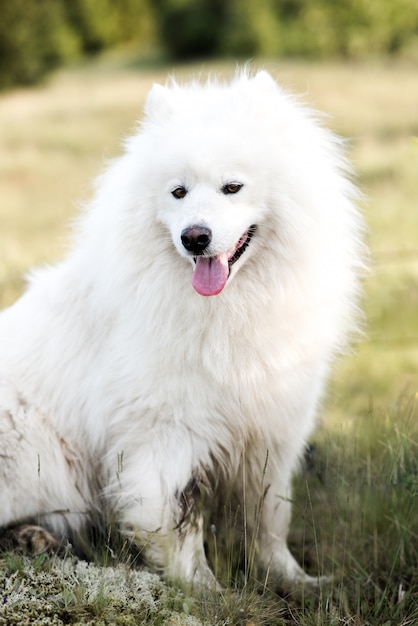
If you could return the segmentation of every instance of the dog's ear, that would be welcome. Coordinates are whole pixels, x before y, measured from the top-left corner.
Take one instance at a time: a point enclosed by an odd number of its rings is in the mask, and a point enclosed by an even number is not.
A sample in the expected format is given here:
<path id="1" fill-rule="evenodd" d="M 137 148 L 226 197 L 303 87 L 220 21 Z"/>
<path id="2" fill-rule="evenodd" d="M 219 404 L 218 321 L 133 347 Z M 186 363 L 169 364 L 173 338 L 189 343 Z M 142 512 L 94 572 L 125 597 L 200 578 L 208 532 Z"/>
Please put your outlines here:
<path id="1" fill-rule="evenodd" d="M 171 106 L 169 90 L 168 88 L 156 83 L 155 82 L 146 99 L 144 110 L 146 115 L 150 117 L 156 116 L 167 118 L 169 115 L 172 107 Z"/>
<path id="2" fill-rule="evenodd" d="M 273 91 L 271 90 L 277 91 L 278 87 L 276 82 L 271 75 L 267 71 L 263 70 L 259 70 L 254 76 L 254 80 L 259 88 L 261 88 L 265 91 Z"/>

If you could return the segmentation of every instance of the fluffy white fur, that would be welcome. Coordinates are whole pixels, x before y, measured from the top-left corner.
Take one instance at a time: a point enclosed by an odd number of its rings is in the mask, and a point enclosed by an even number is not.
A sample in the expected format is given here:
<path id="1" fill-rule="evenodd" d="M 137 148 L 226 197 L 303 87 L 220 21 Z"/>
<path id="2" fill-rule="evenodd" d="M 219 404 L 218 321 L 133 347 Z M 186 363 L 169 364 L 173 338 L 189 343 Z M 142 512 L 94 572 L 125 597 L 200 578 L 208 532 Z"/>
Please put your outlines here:
<path id="1" fill-rule="evenodd" d="M 258 558 L 274 582 L 290 587 L 308 579 L 287 548 L 291 477 L 312 430 L 330 362 L 346 345 L 356 323 L 356 299 L 361 258 L 361 224 L 355 205 L 356 193 L 347 175 L 339 141 L 321 127 L 312 113 L 285 93 L 267 73 L 238 73 L 230 84 L 217 83 L 153 86 L 138 132 L 126 142 L 124 155 L 112 162 L 98 182 L 96 195 L 80 220 L 73 250 L 60 265 L 35 272 L 23 297 L 0 315 L 0 526 L 5 527 L 27 520 L 38 520 L 61 538 L 70 532 L 73 537 L 99 515 L 113 519 L 140 545 L 147 560 L 166 575 L 207 582 L 213 579 L 204 554 L 201 511 L 197 505 L 200 487 L 222 493 L 231 488 L 244 503 L 250 527 L 254 522 L 254 511 L 265 490 L 258 537 Z M 231 253 L 251 225 L 257 225 L 255 233 L 218 296 L 204 297 L 191 287 L 195 261 L 180 240 L 182 231 L 198 224 L 211 230 L 212 239 L 204 254 L 216 259 Z M 242 185 L 236 193 L 228 193 L 226 184 Z M 177 199 L 172 192 L 180 187 L 187 194 Z"/>

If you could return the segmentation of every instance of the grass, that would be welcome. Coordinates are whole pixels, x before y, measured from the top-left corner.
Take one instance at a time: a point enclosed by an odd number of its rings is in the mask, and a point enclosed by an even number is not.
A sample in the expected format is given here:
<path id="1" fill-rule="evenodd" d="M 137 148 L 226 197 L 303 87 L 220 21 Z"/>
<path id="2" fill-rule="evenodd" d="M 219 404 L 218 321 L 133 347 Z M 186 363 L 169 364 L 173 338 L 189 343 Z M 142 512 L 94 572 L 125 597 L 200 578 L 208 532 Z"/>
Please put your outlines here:
<path id="1" fill-rule="evenodd" d="M 87 565 L 68 556 L 63 559 L 6 554 L 0 557 L 0 624 L 89 624 L 276 625 L 406 626 L 418 623 L 418 225 L 416 201 L 418 194 L 418 86 L 415 67 L 393 62 L 353 64 L 266 61 L 262 64 L 279 76 L 284 84 L 330 115 L 328 124 L 351 141 L 350 151 L 367 199 L 364 204 L 373 263 L 366 287 L 365 303 L 367 326 L 364 340 L 336 368 L 306 467 L 295 480 L 294 511 L 290 542 L 297 557 L 310 572 L 333 574 L 333 583 L 316 598 L 279 598 L 264 588 L 253 569 L 237 573 L 232 545 L 213 530 L 208 533 L 209 549 L 220 578 L 230 578 L 232 589 L 221 594 L 197 593 L 164 584 L 159 578 L 130 565 L 125 559 L 109 559 L 98 551 L 97 562 Z M 30 90 L 16 90 L 0 96 L 0 123 L 3 131 L 0 147 L 0 306 L 9 305 L 23 289 L 22 274 L 34 265 L 56 260 L 66 248 L 67 221 L 77 213 L 75 203 L 89 198 L 91 178 L 100 171 L 104 160 L 118 152 L 118 141 L 135 124 L 146 92 L 155 80 L 164 81 L 170 68 L 136 68 L 130 59 L 114 58 L 56 74 L 46 85 Z M 175 68 L 181 74 L 201 71 L 197 66 Z M 216 68 L 229 74 L 233 67 L 220 63 Z M 229 525 L 236 525 L 232 512 Z"/>

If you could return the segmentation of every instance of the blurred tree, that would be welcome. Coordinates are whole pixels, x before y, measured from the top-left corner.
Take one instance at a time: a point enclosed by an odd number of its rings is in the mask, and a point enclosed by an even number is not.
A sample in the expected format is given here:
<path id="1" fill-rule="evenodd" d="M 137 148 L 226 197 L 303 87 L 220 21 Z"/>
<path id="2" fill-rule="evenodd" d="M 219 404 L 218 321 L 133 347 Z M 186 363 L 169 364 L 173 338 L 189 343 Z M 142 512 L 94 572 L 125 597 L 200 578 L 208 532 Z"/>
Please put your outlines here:
<path id="1" fill-rule="evenodd" d="M 43 76 L 45 72 L 76 56 L 79 50 L 79 41 L 77 36 L 68 25 L 66 18 L 65 8 L 60 0 L 0 0 L 0 87 L 6 87 L 16 83 L 29 84 L 36 82 Z"/>
<path id="2" fill-rule="evenodd" d="M 149 45 L 151 39 L 153 38 L 155 30 L 155 17 L 153 9 L 154 5 L 153 0 L 113 0 L 112 4 L 117 8 L 116 14 L 118 37 L 119 42 L 135 41 L 140 47 Z"/>
<path id="3" fill-rule="evenodd" d="M 95 53 L 121 42 L 135 41 L 139 49 L 149 42 L 154 31 L 158 30 L 161 47 L 171 56 L 178 59 L 185 58 L 233 55 L 246 58 L 258 55 L 339 56 L 362 58 L 372 55 L 395 54 L 414 48 L 418 53 L 418 0 L 118 0 L 0 0 L 0 87 L 34 83 L 54 67 L 83 55 Z"/>
<path id="4" fill-rule="evenodd" d="M 222 27 L 225 17 L 225 10 L 229 1 L 221 0 L 155 0 L 154 5 L 162 44 L 174 58 L 185 58 L 207 56 L 212 56 L 219 52 L 220 42 L 224 33 Z"/>
<path id="5" fill-rule="evenodd" d="M 372 55 L 392 54 L 400 52 L 412 42 L 418 43 L 418 3 L 414 0 L 347 0 L 306 0 L 306 5 L 303 13 L 302 22 L 310 27 L 318 42 L 317 51 L 322 56 L 329 54 L 354 58 L 362 58 Z"/>
<path id="6" fill-rule="evenodd" d="M 162 41 L 169 53 L 176 58 L 193 57 L 197 55 L 233 54 L 240 56 L 268 55 L 333 56 L 363 57 L 373 54 L 384 54 L 398 52 L 414 41 L 418 44 L 418 0 L 204 0 L 155 0 L 156 14 Z"/>
<path id="7" fill-rule="evenodd" d="M 78 35 L 81 41 L 81 45 L 84 52 L 89 53 L 95 53 L 112 44 L 117 40 L 117 22 L 115 18 L 116 9 L 111 0 L 64 0 L 70 24 L 73 29 Z"/>
<path id="8" fill-rule="evenodd" d="M 148 0 L 0 0 L 0 88 L 18 84 L 30 84 L 39 81 L 47 72 L 61 64 L 77 58 L 84 54 L 94 53 L 120 42 L 134 40 L 138 42 L 149 37 L 150 25 L 152 18 Z"/>
<path id="9" fill-rule="evenodd" d="M 87 53 L 95 53 L 118 43 L 133 40 L 140 41 L 147 29 L 147 23 L 151 18 L 148 0 L 64 0 L 71 26 L 81 39 L 82 50 Z"/>
<path id="10" fill-rule="evenodd" d="M 274 0 L 265 0 L 261 3 L 253 0 L 228 0 L 225 4 L 225 20 L 223 26 L 224 36 L 220 46 L 220 52 L 242 56 L 251 56 L 259 54 L 275 54 L 280 52 L 280 24 L 275 9 Z"/>

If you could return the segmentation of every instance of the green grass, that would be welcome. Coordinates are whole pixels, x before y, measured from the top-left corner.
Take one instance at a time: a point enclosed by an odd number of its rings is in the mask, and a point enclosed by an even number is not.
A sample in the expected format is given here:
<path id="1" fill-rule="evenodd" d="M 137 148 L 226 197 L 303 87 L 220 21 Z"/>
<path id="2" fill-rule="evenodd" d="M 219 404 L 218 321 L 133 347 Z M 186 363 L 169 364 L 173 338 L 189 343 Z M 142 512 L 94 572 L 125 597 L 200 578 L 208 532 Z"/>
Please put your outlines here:
<path id="1" fill-rule="evenodd" d="M 310 572 L 333 574 L 333 582 L 316 598 L 281 598 L 266 590 L 253 569 L 238 573 L 232 543 L 212 531 L 208 533 L 209 552 L 220 577 L 231 581 L 231 590 L 220 594 L 192 592 L 171 587 L 127 564 L 126 558 L 113 560 L 98 552 L 96 563 L 88 566 L 71 559 L 29 558 L 6 553 L 0 560 L 0 624 L 87 624 L 282 625 L 405 626 L 418 623 L 418 216 L 418 84 L 415 67 L 400 63 L 340 64 L 266 61 L 262 64 L 278 76 L 287 87 L 304 94 L 307 101 L 330 114 L 328 125 L 351 140 L 351 154 L 366 196 L 364 207 L 373 264 L 365 288 L 366 327 L 364 340 L 337 364 L 314 439 L 312 457 L 295 481 L 294 510 L 290 543 L 297 557 Z M 0 123 L 3 131 L 0 147 L 0 306 L 9 305 L 23 289 L 22 274 L 33 265 L 56 260 L 66 248 L 67 221 L 76 214 L 76 204 L 89 197 L 91 178 L 101 170 L 104 159 L 117 153 L 119 139 L 134 126 L 147 90 L 155 80 L 164 80 L 170 68 L 135 69 L 131 59 L 115 58 L 56 74 L 47 85 L 34 89 L 13 91 L 0 97 Z M 177 68 L 179 74 L 199 73 L 197 65 Z M 217 64 L 218 71 L 233 72 L 232 65 Z M 229 523 L 233 530 L 236 521 L 230 512 Z"/>

